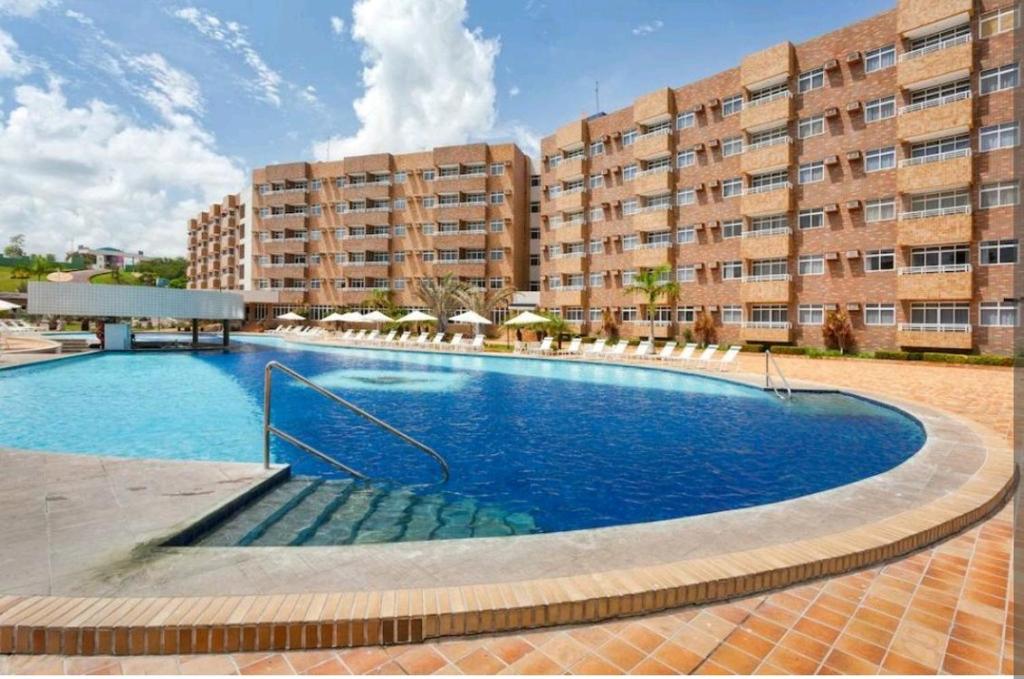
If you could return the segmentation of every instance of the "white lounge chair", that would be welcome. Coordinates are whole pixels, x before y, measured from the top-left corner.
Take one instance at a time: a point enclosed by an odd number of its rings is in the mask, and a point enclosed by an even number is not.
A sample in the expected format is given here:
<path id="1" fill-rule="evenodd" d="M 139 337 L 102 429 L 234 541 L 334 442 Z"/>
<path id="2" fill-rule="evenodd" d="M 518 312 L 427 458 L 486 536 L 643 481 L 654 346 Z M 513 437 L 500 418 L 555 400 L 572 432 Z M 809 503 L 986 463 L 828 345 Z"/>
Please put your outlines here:
<path id="1" fill-rule="evenodd" d="M 472 351 L 482 351 L 484 348 L 484 344 L 485 336 L 481 334 L 476 334 L 468 348 L 468 349 Z"/>
<path id="2" fill-rule="evenodd" d="M 324 330 L 318 327 L 313 327 L 307 334 L 308 337 L 312 337 L 319 338 L 323 336 Z"/>
<path id="3" fill-rule="evenodd" d="M 549 335 L 543 338 L 537 346 L 528 350 L 531 353 L 546 354 L 551 352 L 552 348 L 553 337 Z"/>
<path id="4" fill-rule="evenodd" d="M 443 343 L 445 335 L 446 334 L 442 332 L 438 332 L 434 337 L 431 342 L 431 346 L 434 348 L 442 348 Z"/>
<path id="5" fill-rule="evenodd" d="M 579 355 L 582 344 L 582 337 L 573 337 L 567 348 L 555 352 L 561 355 Z"/>
<path id="6" fill-rule="evenodd" d="M 697 343 L 687 343 L 678 354 L 666 356 L 663 360 L 687 362 L 691 359 L 697 347 Z"/>
<path id="7" fill-rule="evenodd" d="M 411 331 L 404 331 L 397 340 L 396 344 L 404 344 L 408 342 L 411 336 Z"/>
<path id="8" fill-rule="evenodd" d="M 397 330 L 392 330 L 378 343 L 385 345 L 393 343 L 397 334 Z"/>
<path id="9" fill-rule="evenodd" d="M 611 348 L 607 355 L 611 357 L 618 358 L 625 356 L 625 351 L 629 345 L 629 341 L 625 339 L 621 339 L 618 344 L 617 344 Z"/>
<path id="10" fill-rule="evenodd" d="M 605 348 L 607 341 L 605 338 L 599 338 L 584 351 L 582 352 L 584 356 L 592 357 L 597 356 L 602 354 Z"/>
<path id="11" fill-rule="evenodd" d="M 653 344 L 649 341 L 642 341 L 636 348 L 633 353 L 625 356 L 626 358 L 633 359 L 640 359 L 648 356 Z"/>
<path id="12" fill-rule="evenodd" d="M 677 345 L 677 342 L 668 340 L 659 352 L 655 354 L 651 354 L 647 356 L 649 358 L 663 360 L 671 356 L 672 353 Z"/>
<path id="13" fill-rule="evenodd" d="M 705 368 L 712 359 L 718 348 L 718 344 L 711 344 L 706 347 L 697 359 L 691 359 L 691 363 L 695 364 L 695 367 L 700 368 Z"/>
<path id="14" fill-rule="evenodd" d="M 364 339 L 364 343 L 372 343 L 376 342 L 378 337 L 380 334 L 378 330 L 372 330 Z"/>
<path id="15" fill-rule="evenodd" d="M 348 329 L 342 334 L 335 333 L 335 339 L 343 342 L 348 341 L 352 338 L 354 333 L 353 329 Z"/>
<path id="16" fill-rule="evenodd" d="M 422 332 L 418 337 L 415 342 L 416 345 L 426 345 L 429 338 L 429 332 Z"/>
<path id="17" fill-rule="evenodd" d="M 736 360 L 737 356 L 741 349 L 737 344 L 729 348 L 720 360 L 713 364 L 709 364 L 709 369 L 716 367 L 721 372 L 738 369 L 738 364 Z"/>
<path id="18" fill-rule="evenodd" d="M 366 337 L 367 330 L 363 329 L 357 332 L 353 337 L 351 337 L 349 341 L 353 343 L 359 343 Z"/>
<path id="19" fill-rule="evenodd" d="M 463 336 L 463 333 L 455 333 L 452 337 L 447 345 L 441 345 L 446 349 L 453 350 L 459 348 L 461 344 Z"/>

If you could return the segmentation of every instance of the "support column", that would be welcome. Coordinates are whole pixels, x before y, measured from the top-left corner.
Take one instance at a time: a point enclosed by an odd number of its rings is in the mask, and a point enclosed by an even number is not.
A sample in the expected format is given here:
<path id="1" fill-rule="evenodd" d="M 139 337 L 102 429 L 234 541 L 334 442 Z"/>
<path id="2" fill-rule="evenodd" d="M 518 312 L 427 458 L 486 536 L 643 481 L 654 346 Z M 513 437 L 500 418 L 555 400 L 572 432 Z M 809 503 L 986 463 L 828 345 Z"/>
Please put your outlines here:
<path id="1" fill-rule="evenodd" d="M 230 342 L 230 334 L 229 321 L 227 320 L 222 321 L 223 335 L 222 342 L 224 347 L 228 347 Z"/>
<path id="2" fill-rule="evenodd" d="M 198 346 L 199 342 L 199 328 L 197 319 L 192 319 L 192 343 L 193 347 Z"/>

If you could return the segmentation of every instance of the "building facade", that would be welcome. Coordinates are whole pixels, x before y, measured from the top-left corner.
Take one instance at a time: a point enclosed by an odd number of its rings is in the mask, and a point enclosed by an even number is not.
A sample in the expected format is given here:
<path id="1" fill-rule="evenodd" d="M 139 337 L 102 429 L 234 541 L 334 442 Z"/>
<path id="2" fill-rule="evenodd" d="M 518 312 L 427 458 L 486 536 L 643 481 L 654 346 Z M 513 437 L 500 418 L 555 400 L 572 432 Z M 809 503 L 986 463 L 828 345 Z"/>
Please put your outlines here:
<path id="1" fill-rule="evenodd" d="M 246 197 L 248 192 L 225 196 L 221 202 L 212 204 L 210 208 L 188 221 L 188 288 L 193 289 L 204 289 L 238 291 L 247 289 L 246 280 L 248 266 L 247 253 L 251 251 L 247 243 L 249 235 Z"/>
<path id="2" fill-rule="evenodd" d="M 387 291 L 396 307 L 422 307 L 416 295 L 417 280 L 451 274 L 476 287 L 494 290 L 509 287 L 526 291 L 529 287 L 529 160 L 515 144 L 469 144 L 404 154 L 375 154 L 328 162 L 283 164 L 259 168 L 253 172 L 253 289 L 247 293 L 250 320 L 266 320 L 301 305 L 312 319 L 322 318 L 340 307 L 358 307 L 367 303 L 377 291 Z"/>
<path id="3" fill-rule="evenodd" d="M 992 0 L 900 0 L 898 8 L 799 45 L 786 42 L 745 57 L 739 66 L 695 83 L 642 95 L 628 108 L 568 123 L 542 141 L 541 306 L 557 310 L 585 333 L 648 334 L 644 299 L 625 290 L 642 270 L 665 266 L 681 292 L 654 309 L 658 336 L 684 337 L 698 315 L 708 314 L 719 342 L 822 344 L 822 323 L 830 310 L 848 313 L 858 347 L 1012 352 L 1017 316 L 1019 185 L 1016 170 L 1020 156 L 1019 65 L 1014 48 L 1020 20 L 1018 6 Z"/>

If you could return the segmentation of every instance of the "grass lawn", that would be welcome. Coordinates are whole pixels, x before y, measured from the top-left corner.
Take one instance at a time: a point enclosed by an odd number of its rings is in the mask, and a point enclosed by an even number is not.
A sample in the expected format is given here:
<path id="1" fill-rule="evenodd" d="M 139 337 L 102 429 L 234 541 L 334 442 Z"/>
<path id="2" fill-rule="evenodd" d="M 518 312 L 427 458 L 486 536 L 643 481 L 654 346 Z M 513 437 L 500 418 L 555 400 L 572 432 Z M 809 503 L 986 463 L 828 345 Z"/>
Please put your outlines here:
<path id="1" fill-rule="evenodd" d="M 26 279 L 12 279 L 11 274 L 13 270 L 13 267 L 0 266 L 0 292 L 17 292 L 21 284 L 26 282 Z"/>
<path id="2" fill-rule="evenodd" d="M 90 283 L 96 284 L 115 285 L 142 285 L 140 280 L 130 273 L 122 272 L 120 277 L 120 281 L 114 281 L 112 273 L 108 272 L 90 278 Z"/>

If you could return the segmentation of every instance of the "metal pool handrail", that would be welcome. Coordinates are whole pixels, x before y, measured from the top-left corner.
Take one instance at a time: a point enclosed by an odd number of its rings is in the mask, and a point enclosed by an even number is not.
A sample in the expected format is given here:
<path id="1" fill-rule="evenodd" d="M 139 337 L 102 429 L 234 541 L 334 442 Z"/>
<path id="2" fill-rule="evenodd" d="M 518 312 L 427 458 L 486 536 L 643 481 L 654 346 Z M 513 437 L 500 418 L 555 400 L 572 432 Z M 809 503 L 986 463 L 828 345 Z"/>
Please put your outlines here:
<path id="1" fill-rule="evenodd" d="M 786 378 L 771 353 L 770 349 L 766 349 L 765 354 L 765 378 L 766 388 L 771 388 L 781 400 L 792 400 L 792 391 Z M 781 379 L 783 387 L 786 393 L 785 395 L 777 388 L 771 374 L 770 367 L 773 367 Z"/>
<path id="2" fill-rule="evenodd" d="M 271 419 L 272 372 L 278 370 L 338 404 L 394 435 L 428 455 L 440 466 L 445 483 L 449 478 L 449 466 L 445 458 L 434 450 L 371 414 L 312 381 L 277 361 L 270 361 L 265 365 L 264 388 L 264 414 L 263 423 L 264 445 L 264 468 L 270 468 L 270 438 L 272 434 L 331 465 L 346 472 L 359 479 L 368 480 L 366 475 L 344 464 L 272 425 Z"/>

